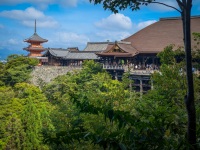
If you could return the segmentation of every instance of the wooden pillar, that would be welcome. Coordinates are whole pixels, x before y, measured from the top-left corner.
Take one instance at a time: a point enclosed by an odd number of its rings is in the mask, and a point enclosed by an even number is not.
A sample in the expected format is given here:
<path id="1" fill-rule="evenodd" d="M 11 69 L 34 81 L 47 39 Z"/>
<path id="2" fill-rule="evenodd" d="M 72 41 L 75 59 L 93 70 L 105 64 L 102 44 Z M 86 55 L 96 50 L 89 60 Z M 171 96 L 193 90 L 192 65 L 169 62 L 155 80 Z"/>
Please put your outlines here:
<path id="1" fill-rule="evenodd" d="M 142 95 L 143 91 L 143 87 L 142 83 L 143 85 L 142 78 L 142 77 L 139 78 L 140 82 L 140 92 Z"/>
<path id="2" fill-rule="evenodd" d="M 118 75 L 116 70 L 115 73 L 115 79 L 118 80 Z"/>
<path id="3" fill-rule="evenodd" d="M 153 80 L 151 78 L 150 82 L 151 80 L 151 89 L 152 91 L 154 87 L 153 86 Z"/>

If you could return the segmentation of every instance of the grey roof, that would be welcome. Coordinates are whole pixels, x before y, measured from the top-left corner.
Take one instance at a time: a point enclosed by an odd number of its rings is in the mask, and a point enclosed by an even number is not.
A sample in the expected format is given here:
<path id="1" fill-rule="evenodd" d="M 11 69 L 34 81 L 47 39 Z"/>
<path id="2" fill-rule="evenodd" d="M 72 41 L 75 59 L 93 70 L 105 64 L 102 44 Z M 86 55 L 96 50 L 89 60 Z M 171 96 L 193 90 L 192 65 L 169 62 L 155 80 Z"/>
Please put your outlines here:
<path id="1" fill-rule="evenodd" d="M 63 57 L 67 56 L 69 52 L 68 49 L 56 48 L 48 48 L 46 54 L 48 52 L 52 55 L 58 57 Z"/>
<path id="2" fill-rule="evenodd" d="M 29 38 L 24 40 L 24 42 L 32 42 L 37 41 L 43 43 L 43 42 L 47 42 L 48 40 L 41 38 L 36 32 Z"/>
<path id="3" fill-rule="evenodd" d="M 93 59 L 94 60 L 98 59 L 98 57 L 95 53 L 91 52 L 87 52 L 83 51 L 82 52 L 78 51 L 80 52 L 69 52 L 67 56 L 63 57 L 66 59 L 71 59 L 84 60 Z"/>
<path id="4" fill-rule="evenodd" d="M 72 51 L 79 51 L 78 47 L 68 47 L 67 50 Z"/>
<path id="5" fill-rule="evenodd" d="M 97 52 L 106 50 L 106 49 L 109 43 L 110 44 L 114 42 L 88 42 L 86 48 L 82 51 L 92 51 Z"/>

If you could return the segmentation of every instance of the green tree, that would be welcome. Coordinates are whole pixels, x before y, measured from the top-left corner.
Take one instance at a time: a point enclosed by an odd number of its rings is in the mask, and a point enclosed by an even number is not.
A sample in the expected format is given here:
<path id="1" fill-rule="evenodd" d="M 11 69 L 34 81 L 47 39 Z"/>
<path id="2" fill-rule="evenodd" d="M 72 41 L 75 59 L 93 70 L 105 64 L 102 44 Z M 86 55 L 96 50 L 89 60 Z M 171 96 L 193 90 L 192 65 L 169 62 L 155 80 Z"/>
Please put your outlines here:
<path id="1" fill-rule="evenodd" d="M 193 39 L 195 43 L 195 45 L 192 52 L 193 64 L 193 66 L 199 70 L 200 70 L 200 33 L 193 33 Z"/>
<path id="2" fill-rule="evenodd" d="M 135 95 L 130 93 L 130 89 L 126 87 L 131 83 L 127 80 L 123 82 L 120 82 L 116 80 L 112 80 L 111 76 L 107 72 L 103 71 L 101 65 L 92 61 L 86 61 L 83 66 L 83 69 L 80 71 L 61 76 L 56 79 L 48 85 L 43 89 L 46 94 L 48 98 L 54 105 L 57 111 L 53 111 L 53 120 L 56 128 L 55 133 L 56 137 L 52 138 L 47 137 L 47 141 L 50 143 L 56 143 L 58 147 L 79 148 L 79 144 L 86 145 L 81 149 L 98 149 L 99 147 L 106 148 L 118 148 L 123 146 L 122 142 L 126 135 L 124 128 L 122 128 L 123 124 L 122 118 L 119 122 L 121 112 L 129 114 L 129 112 L 132 108 L 131 98 Z M 80 144 L 76 143 L 80 141 Z M 55 116 L 59 116 L 55 118 Z M 95 145 L 91 144 L 94 143 Z"/>
<path id="3" fill-rule="evenodd" d="M 16 83 L 28 81 L 29 77 L 30 79 L 30 74 L 34 66 L 38 64 L 38 60 L 33 58 L 30 58 L 18 55 L 12 55 L 7 58 L 8 62 L 5 64 L 2 76 L 2 81 L 7 85 L 14 86 Z"/>
<path id="4" fill-rule="evenodd" d="M 23 137 L 24 139 L 23 133 L 23 129 L 21 126 L 20 118 L 18 114 L 22 111 L 20 110 L 24 108 L 23 107 L 15 97 L 15 94 L 12 88 L 3 86 L 4 87 L 0 87 L 0 130 L 0 148 L 3 149 L 7 149 L 5 148 L 12 149 L 19 149 L 22 147 L 23 143 Z"/>
<path id="5" fill-rule="evenodd" d="M 2 80 L 4 76 L 4 72 L 5 68 L 4 70 L 5 65 L 4 64 L 0 62 L 0 86 L 3 86 L 4 84 L 3 80 Z"/>
<path id="6" fill-rule="evenodd" d="M 51 106 L 46 99 L 46 98 L 42 92 L 39 88 L 29 84 L 25 83 L 18 83 L 13 87 L 6 87 L 4 86 L 0 87 L 0 125 L 1 123 L 0 130 L 0 145 L 1 149 L 11 149 L 15 150 L 22 149 L 49 149 L 43 142 L 43 138 L 42 133 L 45 129 L 50 131 L 54 129 L 51 123 L 49 115 L 49 110 L 51 110 Z"/>
<path id="7" fill-rule="evenodd" d="M 184 99 L 185 101 L 188 117 L 188 128 L 187 130 L 188 140 L 191 145 L 195 150 L 196 146 L 196 113 L 194 101 L 194 86 L 193 79 L 192 66 L 191 45 L 191 40 L 190 21 L 192 4 L 192 0 L 176 0 L 177 4 L 178 4 L 179 8 L 174 7 L 167 4 L 163 2 L 159 2 L 156 0 L 133 0 L 135 1 L 129 0 L 90 0 L 90 2 L 94 2 L 94 4 L 98 4 L 103 3 L 103 5 L 104 9 L 108 9 L 117 14 L 119 10 L 123 10 L 129 7 L 132 11 L 137 10 L 143 5 L 147 5 L 153 3 L 164 5 L 173 9 L 179 12 L 182 18 L 183 30 L 184 40 L 184 44 L 186 63 L 186 68 L 187 88 L 187 94 Z"/>

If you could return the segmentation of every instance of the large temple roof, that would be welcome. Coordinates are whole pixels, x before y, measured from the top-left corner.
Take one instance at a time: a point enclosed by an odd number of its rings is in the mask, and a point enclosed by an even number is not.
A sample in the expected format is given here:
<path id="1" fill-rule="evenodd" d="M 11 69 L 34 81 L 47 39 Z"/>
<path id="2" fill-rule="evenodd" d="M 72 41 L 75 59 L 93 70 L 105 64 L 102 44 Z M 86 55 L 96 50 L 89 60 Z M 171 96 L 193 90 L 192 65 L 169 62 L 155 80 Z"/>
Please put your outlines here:
<path id="1" fill-rule="evenodd" d="M 114 42 L 88 42 L 86 48 L 82 51 L 94 51 L 99 52 L 97 51 L 102 51 L 106 50 L 106 49 L 108 45 L 109 44 Z"/>
<path id="2" fill-rule="evenodd" d="M 161 51 L 167 46 L 171 44 L 175 44 L 177 47 L 185 45 L 183 43 L 183 35 L 182 22 L 181 18 L 161 18 L 159 21 L 145 28 L 125 39 L 122 41 L 126 41 L 131 42 L 133 47 L 137 49 L 140 53 L 153 53 L 151 52 L 157 53 Z M 196 32 L 200 32 L 200 16 L 194 16 L 196 17 L 191 17 L 191 33 Z"/>

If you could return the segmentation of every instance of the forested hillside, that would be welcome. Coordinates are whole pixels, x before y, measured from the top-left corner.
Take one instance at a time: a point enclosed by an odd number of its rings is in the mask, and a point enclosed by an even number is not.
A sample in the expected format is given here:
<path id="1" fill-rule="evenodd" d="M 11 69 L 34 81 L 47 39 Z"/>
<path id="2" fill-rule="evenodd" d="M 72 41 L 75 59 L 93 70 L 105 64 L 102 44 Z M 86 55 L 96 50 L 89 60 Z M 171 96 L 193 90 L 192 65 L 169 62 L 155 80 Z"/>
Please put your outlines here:
<path id="1" fill-rule="evenodd" d="M 185 63 L 181 51 L 173 51 L 173 46 L 168 46 L 159 55 L 162 65 L 159 72 L 153 74 L 152 79 L 154 83 L 154 89 L 142 96 L 132 90 L 132 81 L 128 79 L 129 73 L 124 74 L 123 81 L 112 80 L 111 76 L 107 72 L 101 68 L 101 65 L 92 61 L 85 61 L 81 70 L 70 72 L 64 75 L 59 76 L 50 82 L 41 84 L 37 87 L 30 82 L 31 73 L 34 67 L 39 62 L 35 59 L 15 55 L 11 55 L 6 64 L 0 64 L 0 141 L 0 149 L 7 150 L 46 150 L 50 149 L 55 150 L 71 150 L 75 149 L 82 150 L 96 150 L 111 149 L 116 150 L 120 149 L 124 150 L 135 149 L 160 149 L 164 150 L 173 149 L 184 149 L 189 147 L 186 139 L 187 121 L 187 115 L 183 99 L 186 92 Z M 195 95 L 195 100 L 197 119 L 197 137 L 200 136 L 200 77 L 194 73 Z M 199 64 L 196 59 L 194 62 L 198 67 Z M 198 144 L 200 139 L 198 138 Z"/>

